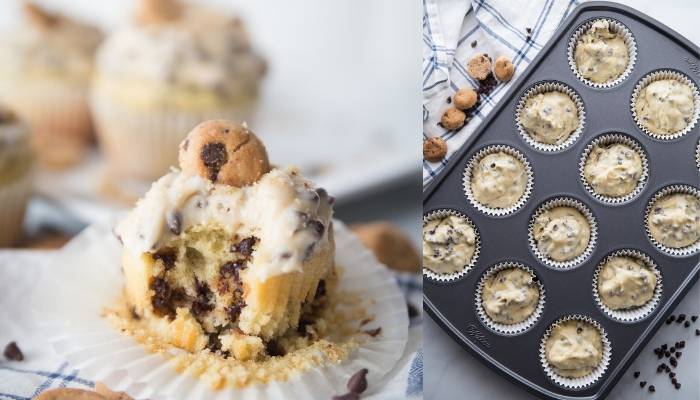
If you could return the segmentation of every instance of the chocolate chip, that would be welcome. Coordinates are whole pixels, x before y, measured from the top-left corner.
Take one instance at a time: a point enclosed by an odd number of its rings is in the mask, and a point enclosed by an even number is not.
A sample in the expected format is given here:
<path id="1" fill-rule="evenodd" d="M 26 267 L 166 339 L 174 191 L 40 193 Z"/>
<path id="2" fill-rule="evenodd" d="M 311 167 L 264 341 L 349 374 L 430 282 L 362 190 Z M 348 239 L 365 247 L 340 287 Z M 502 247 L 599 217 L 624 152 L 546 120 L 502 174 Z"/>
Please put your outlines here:
<path id="1" fill-rule="evenodd" d="M 672 384 L 676 385 L 675 384 L 677 383 L 677 379 L 675 377 L 671 379 Z"/>
<path id="2" fill-rule="evenodd" d="M 666 324 L 670 324 L 675 320 L 675 316 L 673 315 L 671 315 L 671 317 L 670 315 L 666 321 Z"/>
<path id="3" fill-rule="evenodd" d="M 137 313 L 135 307 L 131 306 L 133 307 L 129 307 L 130 315 L 133 320 L 137 320 L 137 321 L 141 319 L 140 315 Z"/>
<path id="4" fill-rule="evenodd" d="M 237 320 L 242 310 L 243 306 L 238 304 L 234 304 L 226 308 L 225 310 L 230 319 L 233 321 Z"/>
<path id="5" fill-rule="evenodd" d="M 173 210 L 167 214 L 166 220 L 168 228 L 170 232 L 177 236 L 181 234 L 182 215 L 179 211 Z"/>
<path id="6" fill-rule="evenodd" d="M 642 388 L 646 386 L 647 382 L 646 381 L 642 381 L 638 384 L 640 384 L 640 388 L 641 386 Z"/>
<path id="7" fill-rule="evenodd" d="M 665 351 L 668 347 L 668 345 L 666 344 L 664 344 L 660 347 L 662 348 L 660 349 Z"/>
<path id="8" fill-rule="evenodd" d="M 680 341 L 679 344 L 680 345 L 676 347 L 680 348 L 684 348 L 686 343 L 684 342 L 686 341 Z"/>
<path id="9" fill-rule="evenodd" d="M 211 301 L 213 294 L 208 285 L 204 282 L 200 282 L 199 280 L 195 280 L 195 288 L 197 296 L 191 306 L 192 314 L 196 317 L 200 317 L 208 313 L 214 309 L 214 306 Z"/>
<path id="10" fill-rule="evenodd" d="M 675 378 L 676 375 L 675 372 L 671 372 L 669 375 L 669 377 L 674 378 Z"/>
<path id="11" fill-rule="evenodd" d="M 308 222 L 308 226 L 315 232 L 318 237 L 322 237 L 325 230 L 325 226 L 324 225 L 321 221 L 317 220 L 312 220 Z"/>
<path id="12" fill-rule="evenodd" d="M 684 326 L 686 328 L 690 327 L 691 323 L 690 321 L 685 321 Z"/>
<path id="13" fill-rule="evenodd" d="M 660 373 L 665 370 L 665 364 L 661 364 L 657 366 L 657 373 Z"/>
<path id="14" fill-rule="evenodd" d="M 283 356 L 286 354 L 283 347 L 276 341 L 275 340 L 271 340 L 266 343 L 266 351 L 269 356 Z"/>
<path id="15" fill-rule="evenodd" d="M 316 291 L 314 297 L 316 299 L 318 299 L 326 295 L 326 285 L 325 280 L 320 280 L 317 286 Z"/>
<path id="16" fill-rule="evenodd" d="M 670 357 L 670 353 L 669 351 L 665 351 L 664 354 L 666 358 Z"/>
<path id="17" fill-rule="evenodd" d="M 675 357 L 671 357 L 670 359 L 670 363 L 674 368 L 677 367 L 677 359 Z"/>
<path id="18" fill-rule="evenodd" d="M 680 358 L 682 356 L 682 352 L 678 351 L 675 353 L 676 358 Z"/>
<path id="19" fill-rule="evenodd" d="M 531 34 L 532 33 L 532 29 L 530 27 L 526 27 L 526 30 L 527 34 Z"/>
<path id="20" fill-rule="evenodd" d="M 681 384 L 680 382 L 676 382 L 674 385 L 675 389 L 678 390 L 681 388 Z"/>
<path id="21" fill-rule="evenodd" d="M 639 371 L 635 371 L 633 374 L 634 378 L 638 378 L 640 376 L 640 372 Z"/>
<path id="22" fill-rule="evenodd" d="M 671 347 L 669 351 L 672 353 L 674 353 L 676 351 L 675 347 Z"/>
<path id="23" fill-rule="evenodd" d="M 217 333 L 212 333 L 208 335 L 208 342 L 206 348 L 213 352 L 219 351 L 221 348 L 221 343 Z"/>
<path id="24" fill-rule="evenodd" d="M 475 48 L 477 45 L 477 41 L 475 40 L 473 41 L 472 41 L 470 45 L 471 45 L 472 48 Z"/>
<path id="25" fill-rule="evenodd" d="M 163 264 L 166 271 L 172 269 L 175 265 L 176 260 L 177 262 L 177 255 L 175 249 L 171 248 L 163 248 L 157 252 L 152 255 L 154 260 L 160 260 Z"/>
<path id="26" fill-rule="evenodd" d="M 696 315 L 695 315 L 691 316 L 691 318 L 692 322 L 696 322 L 698 318 L 698 316 Z"/>
<path id="27" fill-rule="evenodd" d="M 419 312 L 417 308 L 412 304 L 411 303 L 407 303 L 407 306 L 409 318 L 414 318 L 418 316 L 419 316 Z"/>
<path id="28" fill-rule="evenodd" d="M 368 368 L 363 368 L 351 376 L 346 385 L 348 390 L 352 393 L 358 394 L 362 393 L 366 390 L 368 386 L 366 376 L 368 372 Z"/>
<path id="29" fill-rule="evenodd" d="M 652 393 L 655 392 L 655 387 L 654 385 L 650 385 L 648 389 L 648 391 Z"/>
<path id="30" fill-rule="evenodd" d="M 228 156 L 225 145 L 219 141 L 205 144 L 203 147 L 200 154 L 201 159 L 204 165 L 208 170 L 209 174 L 208 175 L 209 180 L 216 181 L 219 171 L 228 160 Z"/>
<path id="31" fill-rule="evenodd" d="M 447 97 L 446 102 L 446 103 L 450 104 L 452 101 L 451 97 Z"/>
<path id="32" fill-rule="evenodd" d="M 22 352 L 14 340 L 6 345 L 4 352 L 4 356 L 7 360 L 14 361 L 24 361 L 24 356 Z"/>
<path id="33" fill-rule="evenodd" d="M 581 334 L 583 331 L 584 330 L 580 327 L 578 327 L 576 331 L 578 333 L 576 334 Z"/>
<path id="34" fill-rule="evenodd" d="M 359 400 L 359 395 L 356 393 L 348 392 L 350 393 L 345 393 L 347 394 L 333 396 L 332 400 Z"/>
<path id="35" fill-rule="evenodd" d="M 164 315 L 174 319 L 176 307 L 186 298 L 186 295 L 182 289 L 173 289 L 165 279 L 161 277 L 155 277 L 148 287 L 155 292 L 151 300 L 154 311 L 159 315 Z"/>
<path id="36" fill-rule="evenodd" d="M 233 245 L 231 248 L 231 252 L 235 252 L 239 253 L 245 257 L 250 257 L 254 249 L 255 244 L 260 240 L 256 236 L 252 236 L 247 238 L 243 239 L 238 243 Z"/>
<path id="37" fill-rule="evenodd" d="M 700 329 L 696 329 L 695 331 L 695 335 L 698 336 L 700 336 Z"/>
<path id="38" fill-rule="evenodd" d="M 378 336 L 381 332 L 382 327 L 380 327 L 373 329 L 364 331 L 364 333 L 368 334 L 370 336 L 374 337 Z"/>

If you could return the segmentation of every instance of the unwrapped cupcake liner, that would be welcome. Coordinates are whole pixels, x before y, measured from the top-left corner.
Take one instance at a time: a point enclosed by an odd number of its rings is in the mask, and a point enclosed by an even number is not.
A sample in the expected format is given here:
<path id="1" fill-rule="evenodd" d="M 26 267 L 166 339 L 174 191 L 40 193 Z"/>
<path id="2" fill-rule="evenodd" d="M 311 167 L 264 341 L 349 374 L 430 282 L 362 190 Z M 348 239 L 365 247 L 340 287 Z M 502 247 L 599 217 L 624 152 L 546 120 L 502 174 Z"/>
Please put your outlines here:
<path id="1" fill-rule="evenodd" d="M 596 18 L 587 21 L 580 25 L 570 38 L 567 50 L 568 62 L 571 69 L 578 79 L 590 86 L 597 88 L 609 88 L 619 84 L 629 76 L 633 69 L 636 62 L 637 54 L 637 47 L 635 39 L 630 30 L 623 23 L 611 18 Z M 605 21 L 609 23 L 610 31 L 622 37 L 628 49 L 628 64 L 626 68 L 619 77 L 613 80 L 601 83 L 594 82 L 584 77 L 580 72 L 576 63 L 575 56 L 576 47 L 581 36 L 588 32 L 594 24 L 599 21 Z"/>
<path id="2" fill-rule="evenodd" d="M 540 318 L 544 308 L 546 297 L 544 286 L 532 269 L 520 263 L 514 262 L 502 262 L 488 269 L 482 276 L 477 285 L 475 297 L 475 302 L 477 313 L 484 324 L 489 328 L 499 334 L 511 336 L 520 334 L 526 331 L 536 324 Z M 530 274 L 536 281 L 538 286 L 539 294 L 538 304 L 533 312 L 528 318 L 521 322 L 512 324 L 505 324 L 494 321 L 486 312 L 483 306 L 482 292 L 486 281 L 499 272 L 508 269 L 519 269 L 524 270 Z"/>
<path id="3" fill-rule="evenodd" d="M 652 237 L 649 227 L 648 217 L 652 211 L 654 203 L 661 198 L 667 195 L 678 193 L 683 193 L 692 195 L 699 199 L 700 199 L 700 190 L 691 186 L 690 185 L 678 185 L 671 185 L 663 188 L 656 193 L 648 203 L 644 214 L 645 229 L 647 236 L 654 246 L 663 252 L 672 256 L 685 257 L 700 252 L 700 240 L 688 246 L 681 248 L 673 248 L 662 244 Z"/>
<path id="4" fill-rule="evenodd" d="M 649 170 L 647 153 L 639 142 L 629 136 L 622 134 L 612 133 L 614 134 L 605 134 L 597 137 L 587 145 L 583 152 L 579 162 L 579 173 L 581 182 L 588 193 L 599 201 L 613 205 L 619 205 L 627 202 L 638 196 L 643 190 L 648 179 Z M 584 171 L 587 160 L 591 152 L 595 147 L 600 145 L 619 144 L 617 143 L 626 145 L 634 150 L 640 156 L 642 164 L 642 173 L 635 188 L 631 192 L 626 195 L 618 197 L 605 196 L 596 192 L 590 185 L 585 178 Z"/>
<path id="5" fill-rule="evenodd" d="M 567 197 L 559 197 L 548 200 L 538 207 L 531 217 L 528 229 L 528 240 L 530 247 L 536 258 L 549 267 L 556 269 L 569 269 L 577 266 L 587 259 L 592 253 L 596 245 L 598 235 L 597 230 L 597 224 L 594 216 L 588 207 L 582 202 L 576 199 Z M 540 251 L 534 237 L 534 225 L 537 218 L 545 211 L 552 209 L 557 207 L 571 207 L 576 209 L 587 219 L 590 229 L 590 236 L 588 244 L 583 253 L 573 259 L 565 261 L 556 261 L 548 257 Z"/>
<path id="6" fill-rule="evenodd" d="M 534 178 L 532 167 L 526 157 L 519 151 L 512 147 L 504 145 L 492 145 L 482 149 L 474 155 L 468 163 L 463 174 L 463 186 L 464 192 L 471 204 L 480 211 L 490 216 L 503 216 L 513 213 L 521 208 L 528 200 L 531 194 Z M 515 204 L 505 208 L 493 208 L 478 202 L 474 195 L 471 187 L 472 171 L 485 156 L 499 152 L 503 152 L 512 156 L 519 160 L 522 164 L 528 177 L 524 193 Z"/>
<path id="7" fill-rule="evenodd" d="M 468 223 L 474 231 L 475 235 L 475 247 L 474 252 L 468 264 L 464 266 L 461 270 L 450 274 L 442 274 L 434 272 L 423 266 L 423 276 L 435 281 L 445 283 L 455 281 L 465 276 L 476 264 L 480 250 L 480 237 L 478 229 L 472 221 L 468 217 L 461 213 L 450 209 L 439 209 L 430 212 L 423 216 L 423 224 L 430 220 L 447 217 L 447 216 L 452 215 L 459 217 Z"/>
<path id="8" fill-rule="evenodd" d="M 527 90 L 521 97 L 515 110 L 516 126 L 521 136 L 529 145 L 538 150 L 545 152 L 556 152 L 561 151 L 569 147 L 575 143 L 581 135 L 583 131 L 585 123 L 585 110 L 583 101 L 576 91 L 567 85 L 556 81 L 547 81 L 536 84 Z M 567 139 L 558 144 L 548 144 L 536 141 L 524 128 L 521 121 L 521 113 L 530 98 L 539 94 L 553 91 L 557 91 L 568 95 L 576 105 L 579 119 L 577 128 L 571 133 Z"/>
<path id="9" fill-rule="evenodd" d="M 643 77 L 636 85 L 631 98 L 631 109 L 633 117 L 638 127 L 645 133 L 653 138 L 660 140 L 673 140 L 681 137 L 691 131 L 696 124 L 700 115 L 700 93 L 697 87 L 692 80 L 682 73 L 674 70 L 659 70 L 650 73 Z M 684 84 L 688 85 L 691 89 L 693 94 L 694 108 L 694 112 L 690 122 L 682 130 L 669 134 L 655 133 L 650 131 L 640 120 L 636 112 L 636 102 L 639 95 L 646 86 L 651 83 L 662 79 L 674 79 Z"/>
<path id="10" fill-rule="evenodd" d="M 33 173 L 33 169 L 30 168 L 17 178 L 10 182 L 0 185 L 0 225 L 3 227 L 0 230 L 0 247 L 8 247 L 16 243 L 21 236 L 23 224 L 26 208 L 32 193 Z"/>
<path id="11" fill-rule="evenodd" d="M 540 361 L 545 373 L 554 383 L 567 389 L 576 390 L 583 389 L 592 385 L 604 375 L 609 365 L 612 354 L 612 347 L 605 331 L 599 323 L 591 318 L 583 315 L 574 314 L 563 317 L 552 323 L 543 336 L 540 346 Z M 549 363 L 546 356 L 546 344 L 553 330 L 556 325 L 571 320 L 577 320 L 591 324 L 599 331 L 602 343 L 602 356 L 600 364 L 593 371 L 587 375 L 582 377 L 572 378 L 559 375 Z"/>
<path id="12" fill-rule="evenodd" d="M 51 269 L 38 281 L 29 299 L 36 321 L 46 333 L 47 340 L 60 357 L 68 361 L 87 378 L 103 382 L 113 390 L 126 392 L 134 398 L 165 399 L 171 400 L 205 398 L 217 400 L 266 398 L 271 399 L 299 398 L 310 399 L 326 399 L 348 391 L 345 386 L 350 376 L 363 368 L 368 368 L 369 393 L 393 369 L 403 354 L 408 338 L 408 316 L 405 300 L 391 273 L 377 262 L 375 258 L 341 222 L 333 221 L 336 244 L 336 262 L 341 268 L 338 284 L 341 291 L 366 300 L 365 312 L 373 317 L 365 328 L 382 327 L 380 334 L 363 341 L 340 363 L 329 362 L 310 367 L 305 372 L 291 374 L 287 380 L 253 384 L 242 388 L 226 387 L 219 390 L 211 389 L 208 382 L 190 375 L 198 370 L 194 365 L 183 373 L 176 372 L 171 359 L 185 351 L 173 347 L 164 354 L 148 352 L 147 346 L 122 333 L 103 316 L 105 307 L 112 307 L 123 291 L 124 281 L 120 266 L 121 247 L 107 225 L 93 225 L 74 239 L 53 258 Z"/>
<path id="13" fill-rule="evenodd" d="M 605 314 L 615 320 L 623 322 L 637 322 L 649 316 L 656 308 L 659 304 L 663 288 L 662 277 L 659 269 L 655 262 L 646 254 L 634 249 L 621 249 L 610 254 L 603 259 L 596 268 L 593 279 L 593 292 L 595 301 Z M 615 310 L 605 305 L 600 296 L 598 288 L 598 282 L 599 274 L 606 263 L 613 257 L 627 256 L 642 261 L 644 265 L 654 273 L 657 279 L 653 296 L 648 302 L 641 306 L 628 309 L 619 310 Z"/>

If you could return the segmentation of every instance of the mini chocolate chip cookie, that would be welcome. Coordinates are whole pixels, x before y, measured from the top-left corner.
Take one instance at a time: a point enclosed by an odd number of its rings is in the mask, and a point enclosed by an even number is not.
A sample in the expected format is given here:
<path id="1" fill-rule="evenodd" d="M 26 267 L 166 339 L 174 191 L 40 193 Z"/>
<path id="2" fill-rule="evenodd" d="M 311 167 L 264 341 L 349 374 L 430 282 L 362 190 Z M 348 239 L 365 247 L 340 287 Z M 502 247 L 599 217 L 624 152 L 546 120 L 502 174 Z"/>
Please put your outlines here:
<path id="1" fill-rule="evenodd" d="M 437 162 L 441 160 L 445 157 L 447 150 L 447 145 L 443 138 L 436 137 L 432 137 L 427 139 L 423 142 L 423 153 L 424 159 L 430 162 Z"/>
<path id="2" fill-rule="evenodd" d="M 494 64 L 493 72 L 495 76 L 498 80 L 503 82 L 511 79 L 514 74 L 515 68 L 511 60 L 503 56 L 499 56 L 496 60 Z"/>
<path id="3" fill-rule="evenodd" d="M 476 55 L 471 59 L 469 61 L 467 65 L 467 72 L 471 77 L 480 81 L 484 80 L 491 74 L 492 62 L 490 57 L 485 53 L 481 53 Z"/>
<path id="4" fill-rule="evenodd" d="M 457 91 L 453 97 L 453 103 L 455 107 L 461 110 L 467 110 L 475 106 L 478 101 L 478 93 L 474 89 L 470 88 L 462 88 Z"/>
<path id="5" fill-rule="evenodd" d="M 67 388 L 57 388 L 55 389 L 46 390 L 33 399 L 36 400 L 107 400 L 105 397 L 95 392 L 81 389 Z"/>
<path id="6" fill-rule="evenodd" d="M 454 107 L 452 107 L 445 111 L 441 118 L 441 124 L 445 129 L 450 130 L 455 130 L 459 129 L 463 127 L 466 121 L 466 114 L 462 111 Z"/>

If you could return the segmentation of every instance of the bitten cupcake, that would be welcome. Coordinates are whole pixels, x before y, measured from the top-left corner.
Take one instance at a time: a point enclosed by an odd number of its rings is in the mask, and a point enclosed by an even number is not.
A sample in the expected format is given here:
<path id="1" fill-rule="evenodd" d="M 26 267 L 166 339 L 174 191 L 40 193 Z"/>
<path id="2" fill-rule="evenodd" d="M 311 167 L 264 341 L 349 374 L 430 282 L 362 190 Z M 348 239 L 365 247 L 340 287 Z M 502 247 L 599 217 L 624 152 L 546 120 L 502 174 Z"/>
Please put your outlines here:
<path id="1" fill-rule="evenodd" d="M 18 240 L 22 231 L 22 225 L 26 207 L 32 191 L 32 184 L 31 174 L 33 159 L 29 141 L 29 128 L 11 112 L 4 107 L 0 107 L 0 226 L 0 247 L 10 246 Z"/>
<path id="2" fill-rule="evenodd" d="M 87 99 L 88 88 L 93 68 L 94 53 L 102 38 L 100 31 L 89 25 L 58 14 L 51 13 L 31 3 L 26 3 L 24 8 L 25 24 L 6 33 L 0 41 L 0 82 L 3 101 L 12 108 L 32 127 L 32 144 L 41 162 L 52 167 L 63 167 L 77 162 L 91 140 L 92 128 Z"/>
<path id="3" fill-rule="evenodd" d="M 167 172 L 169 167 L 177 164 L 177 146 L 187 132 L 201 121 L 214 118 L 226 118 L 243 122 L 250 118 L 257 98 L 260 81 L 265 72 L 265 63 L 251 47 L 247 33 L 239 18 L 200 6 L 183 4 L 175 0 L 142 0 L 134 19 L 108 36 L 98 52 L 96 74 L 92 88 L 91 101 L 101 144 L 108 160 L 109 171 L 114 177 L 147 180 L 154 179 Z"/>

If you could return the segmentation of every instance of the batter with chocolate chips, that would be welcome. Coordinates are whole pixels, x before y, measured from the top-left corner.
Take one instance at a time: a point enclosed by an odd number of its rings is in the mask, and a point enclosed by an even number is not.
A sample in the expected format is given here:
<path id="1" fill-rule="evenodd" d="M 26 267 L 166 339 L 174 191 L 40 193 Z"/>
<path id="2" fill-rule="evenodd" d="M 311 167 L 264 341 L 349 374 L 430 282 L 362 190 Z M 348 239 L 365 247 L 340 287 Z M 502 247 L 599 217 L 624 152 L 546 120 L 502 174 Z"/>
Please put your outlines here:
<path id="1" fill-rule="evenodd" d="M 543 212 L 535 219 L 533 227 L 533 234 L 538 250 L 546 257 L 558 262 L 569 261 L 583 254 L 589 243 L 591 234 L 589 222 L 576 208 L 565 206 L 549 209 Z"/>
<path id="2" fill-rule="evenodd" d="M 529 97 L 520 113 L 520 122 L 523 128 L 530 137 L 537 142 L 550 145 L 560 144 L 566 141 L 570 136 L 579 126 L 579 119 L 577 107 L 571 97 L 564 93 L 557 91 L 550 91 Z"/>
<path id="3" fill-rule="evenodd" d="M 598 277 L 598 295 L 605 306 L 613 310 L 622 310 L 641 306 L 652 300 L 657 281 L 655 273 L 641 260 L 628 256 L 616 256 L 607 260 L 600 270 Z"/>
<path id="4" fill-rule="evenodd" d="M 589 154 L 584 167 L 584 176 L 586 181 L 597 194 L 610 197 L 620 197 L 632 193 L 638 184 L 643 171 L 642 160 L 639 154 L 628 145 L 621 143 L 613 143 L 611 144 L 599 144 L 594 147 Z"/>
<path id="5" fill-rule="evenodd" d="M 525 193 L 528 178 L 526 169 L 522 162 L 514 156 L 502 151 L 486 155 L 473 167 L 471 181 L 471 191 L 476 201 L 487 207 L 494 208 L 506 208 L 515 205 Z"/>
<path id="6" fill-rule="evenodd" d="M 515 324 L 527 320 L 534 312 L 538 304 L 540 294 L 538 285 L 535 281 L 533 275 L 527 271 L 520 268 L 507 268 L 499 271 L 491 276 L 485 281 L 482 292 L 482 305 L 486 314 L 496 322 L 504 324 Z"/>
<path id="7" fill-rule="evenodd" d="M 663 245 L 672 248 L 682 248 L 696 244 L 700 239 L 700 199 L 692 194 L 682 193 L 674 193 L 662 197 L 656 200 L 653 204 L 647 218 L 647 226 L 652 237 L 657 241 Z"/>
<path id="8" fill-rule="evenodd" d="M 423 230 L 423 267 L 428 269 L 438 274 L 451 274 L 459 271 L 469 264 L 475 251 L 476 241 L 476 235 L 472 226 L 463 218 L 453 215 L 429 220 L 424 223 Z"/>
<path id="9" fill-rule="evenodd" d="M 661 79 L 650 83 L 639 91 L 635 104 L 635 109 L 638 122 L 651 132 L 661 135 L 669 135 L 685 129 L 692 121 L 695 112 L 695 108 L 693 92 L 690 86 L 676 79 Z"/>
<path id="10" fill-rule="evenodd" d="M 580 74 L 585 78 L 596 83 L 603 83 L 615 80 L 623 74 L 629 63 L 629 55 L 628 48 L 623 38 L 617 33 L 611 30 L 610 22 L 606 20 L 599 20 L 594 22 L 590 29 L 586 32 L 578 39 L 575 50 L 575 59 L 577 68 Z"/>
<path id="11" fill-rule="evenodd" d="M 546 359 L 553 371 L 560 376 L 571 378 L 582 377 L 591 373 L 601 363 L 603 354 L 603 344 L 599 330 L 590 323 L 579 320 L 569 320 L 555 324 L 545 344 L 545 351 Z"/>

